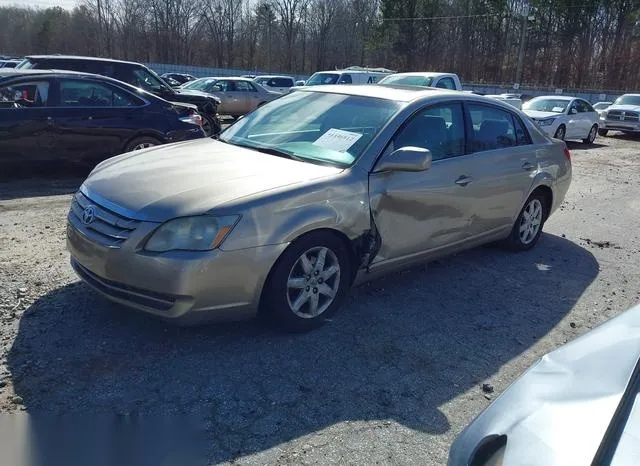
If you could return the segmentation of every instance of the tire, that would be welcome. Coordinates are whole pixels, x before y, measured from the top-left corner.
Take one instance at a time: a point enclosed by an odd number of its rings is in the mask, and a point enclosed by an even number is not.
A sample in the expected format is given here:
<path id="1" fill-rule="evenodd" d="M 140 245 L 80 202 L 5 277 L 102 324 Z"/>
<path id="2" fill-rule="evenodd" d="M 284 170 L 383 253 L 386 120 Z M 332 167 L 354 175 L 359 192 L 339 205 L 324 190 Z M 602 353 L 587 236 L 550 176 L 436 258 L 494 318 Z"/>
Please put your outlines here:
<path id="1" fill-rule="evenodd" d="M 587 138 L 583 139 L 583 143 L 591 145 L 594 141 L 598 132 L 598 126 L 594 124 L 591 128 Z"/>
<path id="2" fill-rule="evenodd" d="M 566 135 L 566 129 L 565 125 L 561 124 L 557 129 L 554 135 L 554 138 L 562 140 L 564 140 Z"/>
<path id="3" fill-rule="evenodd" d="M 209 137 L 218 135 L 221 131 L 221 124 L 219 118 L 216 116 L 206 116 L 202 115 L 204 122 L 203 127 L 202 127 L 205 134 L 205 137 Z"/>
<path id="4" fill-rule="evenodd" d="M 342 240 L 335 235 L 327 232 L 313 232 L 299 238 L 288 247 L 277 261 L 268 277 L 261 305 L 269 316 L 281 327 L 288 331 L 298 333 L 305 332 L 321 327 L 326 319 L 334 315 L 346 297 L 351 284 L 351 272 L 352 266 L 348 249 Z M 318 260 L 323 255 L 324 261 L 318 270 Z"/>
<path id="5" fill-rule="evenodd" d="M 548 215 L 547 208 L 547 199 L 543 194 L 535 193 L 528 198 L 523 207 L 515 222 L 509 237 L 507 239 L 507 246 L 514 251 L 524 251 L 532 249 L 536 244 L 541 236 L 544 224 Z M 528 215 L 530 219 L 532 214 L 535 216 L 533 221 L 527 219 Z"/>
<path id="6" fill-rule="evenodd" d="M 602 137 L 606 137 L 608 133 L 608 130 L 604 129 L 598 129 L 598 135 Z"/>
<path id="7" fill-rule="evenodd" d="M 163 144 L 163 142 L 156 138 L 148 136 L 143 136 L 141 137 L 137 137 L 131 140 L 125 147 L 124 152 L 129 152 L 143 149 Z"/>

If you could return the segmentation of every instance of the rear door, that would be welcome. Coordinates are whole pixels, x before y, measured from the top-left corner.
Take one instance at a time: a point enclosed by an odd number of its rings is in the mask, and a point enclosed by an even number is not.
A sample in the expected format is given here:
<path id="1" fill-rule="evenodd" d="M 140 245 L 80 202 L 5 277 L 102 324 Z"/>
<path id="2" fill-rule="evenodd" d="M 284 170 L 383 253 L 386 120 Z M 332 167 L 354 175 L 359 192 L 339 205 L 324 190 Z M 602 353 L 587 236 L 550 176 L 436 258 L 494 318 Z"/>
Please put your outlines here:
<path id="1" fill-rule="evenodd" d="M 221 99 L 222 103 L 218 112 L 218 113 L 235 116 L 244 114 L 243 107 L 247 105 L 244 101 L 244 96 L 236 91 L 236 86 L 234 81 L 225 79 L 216 81 L 215 85 L 221 89 L 214 94 Z"/>
<path id="2" fill-rule="evenodd" d="M 263 100 L 254 84 L 248 81 L 235 81 L 235 88 L 238 98 L 239 107 L 242 113 L 247 113 L 257 107 Z"/>
<path id="3" fill-rule="evenodd" d="M 467 123 L 468 127 L 470 154 L 465 157 L 465 164 L 457 179 L 466 181 L 464 187 L 471 209 L 468 219 L 468 233 L 470 237 L 477 238 L 511 229 L 514 220 L 530 188 L 537 169 L 537 160 L 535 148 L 528 133 L 519 116 L 507 110 L 484 103 L 467 103 L 468 118 Z"/>
<path id="4" fill-rule="evenodd" d="M 37 163 L 47 159 L 54 160 L 57 155 L 53 150 L 53 124 L 50 97 L 53 86 L 52 80 L 45 78 L 40 77 L 13 80 L 9 83 L 0 85 L 0 164 L 4 167 L 1 171 L 6 175 L 10 169 L 29 168 L 30 164 Z"/>
<path id="5" fill-rule="evenodd" d="M 144 112 L 145 102 L 129 93 L 108 83 L 85 79 L 61 78 L 59 82 L 59 101 L 53 113 L 54 125 L 54 142 L 65 158 L 76 163 L 91 164 L 122 152 L 127 141 L 142 128 L 155 125 Z"/>

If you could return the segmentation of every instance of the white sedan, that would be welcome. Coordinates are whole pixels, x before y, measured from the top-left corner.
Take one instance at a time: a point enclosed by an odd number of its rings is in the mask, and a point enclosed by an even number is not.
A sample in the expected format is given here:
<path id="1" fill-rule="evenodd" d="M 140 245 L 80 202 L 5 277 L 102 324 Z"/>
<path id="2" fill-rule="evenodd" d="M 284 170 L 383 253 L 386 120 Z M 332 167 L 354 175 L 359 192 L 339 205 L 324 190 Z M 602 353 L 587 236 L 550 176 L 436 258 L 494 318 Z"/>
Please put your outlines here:
<path id="1" fill-rule="evenodd" d="M 595 139 L 598 131 L 599 115 L 587 101 L 579 98 L 564 96 L 541 96 L 530 100 L 524 104 L 522 110 L 548 135 L 554 138 L 563 140 L 568 139 L 582 140 L 584 143 L 591 144 Z"/>

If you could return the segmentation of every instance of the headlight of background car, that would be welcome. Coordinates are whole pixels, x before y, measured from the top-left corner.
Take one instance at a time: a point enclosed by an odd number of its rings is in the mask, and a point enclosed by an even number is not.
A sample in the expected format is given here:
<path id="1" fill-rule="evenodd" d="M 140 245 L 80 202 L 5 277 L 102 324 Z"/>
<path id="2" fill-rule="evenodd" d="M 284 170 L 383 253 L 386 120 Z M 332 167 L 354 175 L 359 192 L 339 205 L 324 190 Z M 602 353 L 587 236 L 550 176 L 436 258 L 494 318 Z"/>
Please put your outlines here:
<path id="1" fill-rule="evenodd" d="M 606 119 L 607 115 L 608 115 L 607 111 L 604 111 L 600 113 L 600 118 L 602 119 Z"/>
<path id="2" fill-rule="evenodd" d="M 542 126 L 548 126 L 552 124 L 555 120 L 555 118 L 550 118 L 548 119 L 542 120 L 538 120 L 539 125 Z"/>
<path id="3" fill-rule="evenodd" d="M 152 235 L 147 242 L 144 249 L 148 251 L 163 252 L 174 250 L 203 251 L 216 249 L 224 240 L 238 221 L 239 217 L 235 216 L 216 217 L 207 215 L 178 218 L 168 221 L 160 226 Z"/>

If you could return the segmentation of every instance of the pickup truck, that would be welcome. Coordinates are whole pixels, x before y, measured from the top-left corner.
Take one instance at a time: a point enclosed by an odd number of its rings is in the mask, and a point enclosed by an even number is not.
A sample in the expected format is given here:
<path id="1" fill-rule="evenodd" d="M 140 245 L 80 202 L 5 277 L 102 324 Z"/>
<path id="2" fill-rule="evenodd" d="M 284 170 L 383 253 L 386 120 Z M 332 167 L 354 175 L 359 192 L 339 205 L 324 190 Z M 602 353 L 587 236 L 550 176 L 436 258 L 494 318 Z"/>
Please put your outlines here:
<path id="1" fill-rule="evenodd" d="M 626 94 L 617 98 L 612 105 L 600 113 L 600 117 L 598 134 L 601 136 L 606 136 L 610 130 L 621 131 L 625 133 L 640 133 L 640 94 Z"/>

